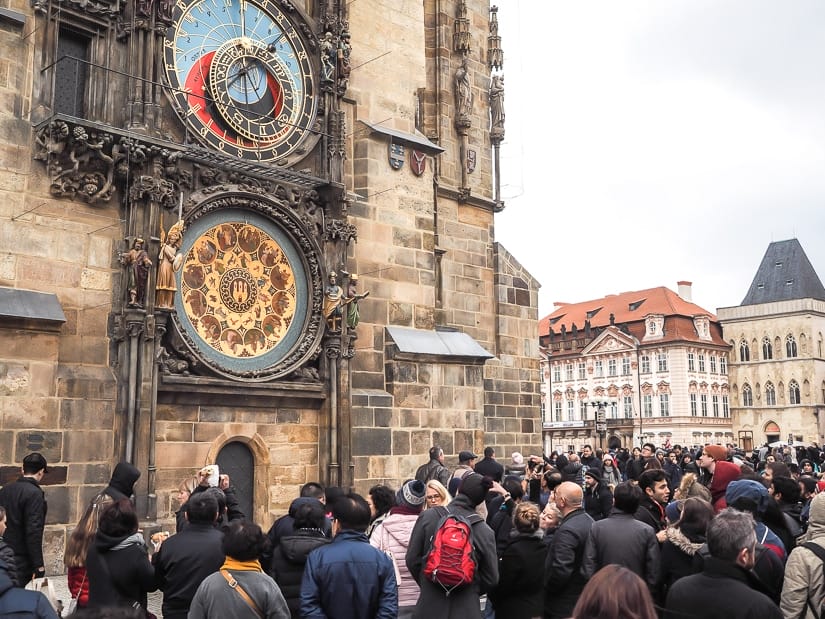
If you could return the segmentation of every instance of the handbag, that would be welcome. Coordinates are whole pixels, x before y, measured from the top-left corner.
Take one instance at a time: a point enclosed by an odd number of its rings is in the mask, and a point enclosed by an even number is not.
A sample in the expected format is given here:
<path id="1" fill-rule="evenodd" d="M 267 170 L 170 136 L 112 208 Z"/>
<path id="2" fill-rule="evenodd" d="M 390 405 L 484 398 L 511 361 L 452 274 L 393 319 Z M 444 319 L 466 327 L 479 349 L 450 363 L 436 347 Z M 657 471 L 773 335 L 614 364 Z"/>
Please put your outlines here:
<path id="1" fill-rule="evenodd" d="M 79 597 L 82 593 L 83 587 L 85 583 L 86 577 L 86 573 L 84 568 L 84 573 L 78 591 L 77 595 L 71 597 L 68 606 L 66 610 L 66 616 L 72 615 L 76 611 Z"/>
<path id="2" fill-rule="evenodd" d="M 253 611 L 259 619 L 264 619 L 264 615 L 255 602 L 236 580 L 231 576 L 227 570 L 221 568 L 220 572 L 226 580 L 230 587 L 235 590 Z"/>
<path id="3" fill-rule="evenodd" d="M 25 590 L 37 591 L 43 594 L 47 599 L 54 610 L 57 611 L 57 602 L 58 602 L 53 584 L 46 576 L 41 578 L 34 578 L 25 585 Z"/>
<path id="4" fill-rule="evenodd" d="M 381 537 L 380 548 L 392 563 L 394 570 L 397 586 L 400 586 L 401 582 L 401 575 L 400 570 L 392 552 L 389 548 L 388 532 L 387 535 L 387 542 L 384 542 L 386 530 L 382 522 L 381 529 Z"/>

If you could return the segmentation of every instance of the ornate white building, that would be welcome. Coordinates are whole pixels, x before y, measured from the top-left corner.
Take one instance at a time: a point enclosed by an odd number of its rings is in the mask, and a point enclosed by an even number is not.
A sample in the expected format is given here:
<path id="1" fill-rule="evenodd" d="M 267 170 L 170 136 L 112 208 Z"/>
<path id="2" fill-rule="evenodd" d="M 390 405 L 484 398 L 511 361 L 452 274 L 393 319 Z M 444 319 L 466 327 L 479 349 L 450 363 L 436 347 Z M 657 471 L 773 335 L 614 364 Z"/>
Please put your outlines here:
<path id="1" fill-rule="evenodd" d="M 678 294 L 664 287 L 611 295 L 595 300 L 571 304 L 557 303 L 555 311 L 539 322 L 540 344 L 545 357 L 542 367 L 543 438 L 545 451 L 577 449 L 586 443 L 602 448 L 637 445 L 641 443 L 695 445 L 733 441 L 728 388 L 728 346 L 715 316 L 691 301 L 691 282 L 678 282 Z"/>
<path id="2" fill-rule="evenodd" d="M 770 243 L 748 292 L 739 307 L 719 308 L 718 313 L 725 337 L 732 349 L 730 366 L 731 406 L 733 422 L 744 448 L 751 439 L 755 445 L 781 440 L 822 443 L 825 405 L 825 359 L 823 355 L 823 335 L 825 331 L 825 289 L 797 239 Z"/>

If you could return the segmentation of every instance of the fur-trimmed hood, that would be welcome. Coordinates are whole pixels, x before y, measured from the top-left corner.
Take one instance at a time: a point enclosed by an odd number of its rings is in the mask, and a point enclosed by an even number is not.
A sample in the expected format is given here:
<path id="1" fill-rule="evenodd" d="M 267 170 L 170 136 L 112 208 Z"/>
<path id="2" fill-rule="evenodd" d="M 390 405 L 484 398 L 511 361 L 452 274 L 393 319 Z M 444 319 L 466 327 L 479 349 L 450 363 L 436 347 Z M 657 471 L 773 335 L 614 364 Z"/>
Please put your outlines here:
<path id="1" fill-rule="evenodd" d="M 689 556 L 693 556 L 704 544 L 704 540 L 699 542 L 693 542 L 677 527 L 670 526 L 666 530 L 666 539 L 669 541 L 681 551 Z"/>

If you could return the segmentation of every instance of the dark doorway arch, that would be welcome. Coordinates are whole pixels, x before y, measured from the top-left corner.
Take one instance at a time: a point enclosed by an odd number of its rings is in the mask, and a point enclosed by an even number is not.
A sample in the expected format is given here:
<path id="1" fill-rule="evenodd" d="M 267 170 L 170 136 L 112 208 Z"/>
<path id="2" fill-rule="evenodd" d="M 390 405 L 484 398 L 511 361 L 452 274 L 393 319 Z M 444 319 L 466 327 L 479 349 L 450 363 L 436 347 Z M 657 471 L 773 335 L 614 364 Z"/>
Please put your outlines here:
<path id="1" fill-rule="evenodd" d="M 246 517 L 251 520 L 254 516 L 254 456 L 247 445 L 238 441 L 232 441 L 223 446 L 219 452 L 216 461 L 220 469 L 221 474 L 228 474 L 240 508 Z"/>
<path id="2" fill-rule="evenodd" d="M 608 449 L 612 451 L 618 450 L 622 447 L 621 440 L 618 436 L 610 436 L 608 439 Z"/>

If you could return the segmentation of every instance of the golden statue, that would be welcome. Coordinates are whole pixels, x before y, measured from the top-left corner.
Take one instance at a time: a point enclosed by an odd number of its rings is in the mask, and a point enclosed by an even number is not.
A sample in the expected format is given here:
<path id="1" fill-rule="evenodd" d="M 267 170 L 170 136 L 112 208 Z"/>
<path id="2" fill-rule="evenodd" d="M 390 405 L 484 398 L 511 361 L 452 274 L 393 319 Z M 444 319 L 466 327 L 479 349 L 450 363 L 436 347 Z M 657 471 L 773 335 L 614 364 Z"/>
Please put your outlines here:
<path id="1" fill-rule="evenodd" d="M 183 262 L 183 257 L 179 250 L 182 240 L 184 222 L 180 220 L 171 226 L 167 236 L 161 226 L 161 247 L 159 255 L 156 289 L 156 307 L 170 309 L 174 308 L 174 295 L 177 290 L 175 272 L 179 271 Z"/>

